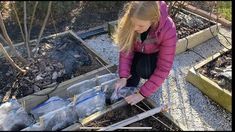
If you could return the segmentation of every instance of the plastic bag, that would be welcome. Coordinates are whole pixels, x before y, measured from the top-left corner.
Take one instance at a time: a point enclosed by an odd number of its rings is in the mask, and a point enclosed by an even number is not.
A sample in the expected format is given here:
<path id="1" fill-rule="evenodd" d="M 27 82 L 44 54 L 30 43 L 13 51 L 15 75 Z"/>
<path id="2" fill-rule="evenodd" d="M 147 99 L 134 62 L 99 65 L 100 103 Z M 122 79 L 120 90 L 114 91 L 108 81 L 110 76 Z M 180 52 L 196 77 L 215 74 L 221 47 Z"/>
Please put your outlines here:
<path id="1" fill-rule="evenodd" d="M 117 78 L 117 75 L 113 73 L 108 73 L 110 74 L 105 74 L 97 77 L 96 79 L 97 85 L 100 85 L 105 82 L 113 79 Z"/>
<path id="2" fill-rule="evenodd" d="M 8 102 L 6 102 L 0 105 L 0 130 L 3 130 L 3 124 L 8 117 L 7 117 L 10 112 L 14 110 L 15 110 L 15 111 L 21 107 L 21 106 L 16 99 L 12 99 Z"/>
<path id="3" fill-rule="evenodd" d="M 73 107 L 68 105 L 54 111 L 52 111 L 44 115 L 39 117 L 41 127 L 45 130 L 48 131 L 53 131 L 60 130 L 74 123 L 78 120 L 78 118 L 75 111 L 74 113 L 74 111 Z"/>
<path id="4" fill-rule="evenodd" d="M 96 87 L 92 89 L 83 93 L 77 97 L 74 103 L 75 109 L 76 112 L 79 117 L 79 118 L 83 118 L 95 112 L 102 110 L 105 106 L 105 93 L 102 92 L 100 88 L 101 87 Z"/>
<path id="5" fill-rule="evenodd" d="M 1 116 L 1 115 L 6 114 L 12 110 L 16 110 L 20 108 L 21 106 L 16 99 L 12 99 L 8 102 L 6 102 L 0 105 L 0 118 Z"/>
<path id="6" fill-rule="evenodd" d="M 99 86 L 95 86 L 97 87 L 94 87 L 82 93 L 75 95 L 73 103 L 74 102 L 75 103 L 85 99 L 88 97 L 95 95 L 97 92 L 101 91 L 101 87 Z"/>
<path id="7" fill-rule="evenodd" d="M 1 125 L 3 130 L 6 131 L 18 131 L 34 123 L 34 121 L 33 117 L 28 115 L 28 113 L 23 109 L 25 108 L 21 107 L 17 110 L 14 110 L 10 111 L 7 115 L 3 120 L 2 124 Z"/>
<path id="8" fill-rule="evenodd" d="M 49 98 L 47 101 L 41 104 L 40 104 L 32 109 L 30 112 L 32 113 L 36 120 L 37 118 L 38 120 L 39 116 L 41 116 L 49 112 L 53 111 L 69 104 L 71 102 L 67 100 L 65 100 L 57 96 L 56 96 Z"/>
<path id="9" fill-rule="evenodd" d="M 94 79 L 89 79 L 91 80 L 86 80 L 73 85 L 67 88 L 67 91 L 70 93 L 74 95 L 79 94 L 85 92 L 85 91 L 90 89 L 96 86 L 96 80 Z"/>
<path id="10" fill-rule="evenodd" d="M 115 89 L 112 94 L 110 98 L 110 100 L 112 104 L 120 100 L 121 100 L 121 99 L 133 94 L 137 91 L 137 88 L 135 87 L 124 87 L 118 90 Z"/>

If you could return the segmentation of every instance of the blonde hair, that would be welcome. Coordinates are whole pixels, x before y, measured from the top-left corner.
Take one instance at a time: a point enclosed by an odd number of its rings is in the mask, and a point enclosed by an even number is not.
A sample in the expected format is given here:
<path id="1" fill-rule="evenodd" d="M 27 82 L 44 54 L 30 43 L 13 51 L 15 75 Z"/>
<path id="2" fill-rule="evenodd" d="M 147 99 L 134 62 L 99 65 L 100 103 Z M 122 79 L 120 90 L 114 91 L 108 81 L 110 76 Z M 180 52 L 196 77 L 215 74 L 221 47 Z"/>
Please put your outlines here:
<path id="1" fill-rule="evenodd" d="M 158 22 L 160 17 L 160 13 L 159 6 L 158 2 L 154 1 L 132 1 L 134 2 L 130 2 L 125 5 L 123 11 L 124 11 L 122 16 L 123 17 L 119 18 L 117 27 L 112 37 L 114 41 L 119 47 L 121 51 L 123 50 L 128 51 L 132 49 L 133 47 L 133 43 L 137 36 L 137 34 L 134 30 L 134 26 L 130 19 L 132 17 L 134 17 L 143 20 L 149 20 L 154 23 L 153 24 L 152 26 L 156 26 L 156 25 Z"/>

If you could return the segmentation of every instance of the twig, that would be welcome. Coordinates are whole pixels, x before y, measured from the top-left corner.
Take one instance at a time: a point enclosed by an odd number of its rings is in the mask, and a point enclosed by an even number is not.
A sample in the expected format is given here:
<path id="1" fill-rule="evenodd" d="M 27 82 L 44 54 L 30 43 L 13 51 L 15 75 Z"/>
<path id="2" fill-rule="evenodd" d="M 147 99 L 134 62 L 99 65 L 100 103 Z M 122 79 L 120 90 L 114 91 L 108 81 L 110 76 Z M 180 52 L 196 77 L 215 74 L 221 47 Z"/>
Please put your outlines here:
<path id="1" fill-rule="evenodd" d="M 110 73 L 112 73 L 100 60 L 96 57 L 95 57 L 98 62 L 104 67 L 105 67 L 106 70 Z"/>
<path id="2" fill-rule="evenodd" d="M 35 15 L 36 10 L 38 3 L 38 1 L 35 2 L 37 3 L 35 3 L 32 15 L 29 29 L 29 35 L 28 40 L 29 38 L 28 42 L 30 40 L 30 36 L 32 27 L 32 25 Z"/>
<path id="3" fill-rule="evenodd" d="M 36 43 L 36 48 L 35 46 L 36 50 L 36 53 L 37 55 L 40 40 L 41 40 L 42 35 L 44 30 L 49 17 L 51 11 L 51 7 L 52 3 L 50 0 L 48 7 L 47 13 L 45 18 L 41 29 Z"/>
<path id="4" fill-rule="evenodd" d="M 1 13 L 0 14 L 0 25 L 2 32 L 3 35 L 6 40 L 8 45 L 10 48 L 10 49 L 22 63 L 25 65 L 27 64 L 27 60 L 24 59 L 17 51 L 13 45 L 12 41 L 11 41 L 10 37 L 9 37 L 5 27 L 5 25 L 3 21 L 3 19 Z"/>
<path id="5" fill-rule="evenodd" d="M 29 40 L 28 37 L 27 23 L 27 16 L 26 5 L 26 1 L 24 1 L 24 23 L 25 37 L 25 42 L 27 50 L 28 56 L 28 58 L 31 58 L 31 51 L 28 41 Z"/>
<path id="6" fill-rule="evenodd" d="M 0 51 L 2 51 L 4 56 L 5 56 L 8 62 L 15 68 L 24 74 L 26 73 L 26 70 L 23 69 L 18 66 L 9 55 L 5 49 L 4 48 L 1 42 L 0 43 Z"/>
<path id="7" fill-rule="evenodd" d="M 16 16 L 17 22 L 20 28 L 20 29 L 22 36 L 24 42 L 25 42 L 25 38 L 23 30 L 20 22 L 18 14 L 16 10 L 15 5 L 16 4 L 12 3 L 13 9 Z"/>

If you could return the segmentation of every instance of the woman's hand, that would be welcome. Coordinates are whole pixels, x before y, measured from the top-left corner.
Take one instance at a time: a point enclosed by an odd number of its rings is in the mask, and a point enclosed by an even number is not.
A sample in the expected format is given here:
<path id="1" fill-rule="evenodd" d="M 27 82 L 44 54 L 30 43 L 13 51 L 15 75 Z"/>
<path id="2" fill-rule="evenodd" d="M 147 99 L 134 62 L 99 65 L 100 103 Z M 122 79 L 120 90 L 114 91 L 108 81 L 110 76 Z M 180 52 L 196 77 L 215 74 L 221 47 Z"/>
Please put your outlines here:
<path id="1" fill-rule="evenodd" d="M 115 84 L 115 90 L 117 90 L 117 91 L 122 88 L 126 86 L 127 80 L 127 78 L 122 78 L 118 80 Z"/>
<path id="2" fill-rule="evenodd" d="M 127 96 L 125 99 L 128 104 L 134 105 L 138 103 L 139 102 L 145 98 L 138 92 L 138 93 Z"/>

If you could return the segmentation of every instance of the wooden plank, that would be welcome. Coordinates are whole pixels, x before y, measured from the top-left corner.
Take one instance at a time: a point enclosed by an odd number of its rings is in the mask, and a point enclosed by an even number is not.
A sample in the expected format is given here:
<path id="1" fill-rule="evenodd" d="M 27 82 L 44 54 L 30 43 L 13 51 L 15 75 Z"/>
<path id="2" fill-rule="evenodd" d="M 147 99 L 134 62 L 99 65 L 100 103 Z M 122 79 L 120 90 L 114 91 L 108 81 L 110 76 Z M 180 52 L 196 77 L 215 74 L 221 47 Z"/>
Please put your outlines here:
<path id="1" fill-rule="evenodd" d="M 171 120 L 173 124 L 177 126 L 182 130 L 180 131 L 188 131 L 188 128 L 180 122 L 172 117 L 168 112 L 163 111 L 158 114 L 160 114 L 164 116 L 170 120 L 170 122 Z M 160 107 L 149 97 L 144 100 L 147 104 L 148 105 L 153 108 L 158 107 Z"/>
<path id="2" fill-rule="evenodd" d="M 215 54 L 202 61 L 194 66 L 195 71 L 196 70 L 203 66 L 204 65 L 219 57 L 220 56 L 225 52 L 226 52 L 232 48 L 231 46 L 229 47 L 221 49 L 223 50 L 217 51 L 219 52 Z"/>
<path id="3" fill-rule="evenodd" d="M 176 53 L 174 54 L 179 54 L 187 50 L 187 44 L 188 42 L 186 38 L 188 37 L 180 39 L 177 41 L 176 48 Z"/>
<path id="4" fill-rule="evenodd" d="M 107 25 L 108 29 L 108 35 L 112 36 L 112 35 L 115 31 L 115 30 L 118 20 L 116 20 L 114 21 L 108 22 L 108 27 Z"/>
<path id="5" fill-rule="evenodd" d="M 217 24 L 219 25 L 214 25 L 210 27 L 200 31 L 191 35 L 187 36 L 188 40 L 188 44 L 189 42 L 187 49 L 190 49 L 198 45 L 198 44 L 202 44 L 200 43 L 204 42 L 209 39 L 217 35 L 218 31 L 217 28 L 220 28 L 221 24 Z"/>
<path id="6" fill-rule="evenodd" d="M 232 96 L 230 92 L 225 89 L 221 88 L 218 84 L 210 80 L 210 79 L 195 71 L 195 69 L 191 68 L 188 73 L 186 77 L 186 80 L 193 84 L 195 86 L 199 89 L 205 94 L 220 105 L 230 112 L 232 112 Z"/>

